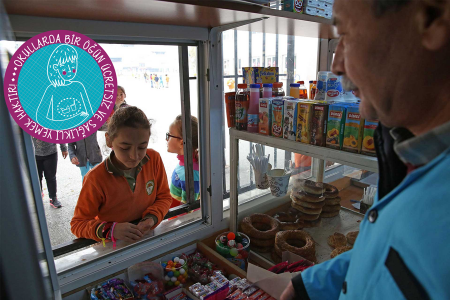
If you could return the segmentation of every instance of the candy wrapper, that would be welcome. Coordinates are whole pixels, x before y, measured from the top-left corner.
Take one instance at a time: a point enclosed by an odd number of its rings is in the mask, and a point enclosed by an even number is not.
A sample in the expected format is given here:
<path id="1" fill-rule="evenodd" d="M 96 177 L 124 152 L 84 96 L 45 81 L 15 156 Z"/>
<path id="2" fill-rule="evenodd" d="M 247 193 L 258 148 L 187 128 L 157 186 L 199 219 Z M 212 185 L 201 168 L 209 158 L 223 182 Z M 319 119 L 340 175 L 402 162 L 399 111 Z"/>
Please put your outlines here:
<path id="1" fill-rule="evenodd" d="M 129 300 L 134 299 L 133 295 L 129 288 L 128 288 L 123 280 L 118 278 L 116 278 L 108 281 L 91 289 L 90 296 L 90 300 Z"/>

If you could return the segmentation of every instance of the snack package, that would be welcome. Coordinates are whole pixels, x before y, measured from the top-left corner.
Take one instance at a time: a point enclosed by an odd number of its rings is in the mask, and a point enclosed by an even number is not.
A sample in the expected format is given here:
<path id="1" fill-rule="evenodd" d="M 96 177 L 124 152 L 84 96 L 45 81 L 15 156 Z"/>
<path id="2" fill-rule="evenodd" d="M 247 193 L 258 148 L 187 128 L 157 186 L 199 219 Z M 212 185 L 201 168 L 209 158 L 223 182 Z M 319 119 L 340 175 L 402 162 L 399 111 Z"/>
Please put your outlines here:
<path id="1" fill-rule="evenodd" d="M 359 106 L 353 105 L 347 107 L 346 119 L 345 124 L 343 144 L 342 150 L 350 152 L 360 153 L 362 141 L 363 137 L 364 121 L 361 117 L 359 109 Z"/>
<path id="2" fill-rule="evenodd" d="M 311 133 L 311 139 L 310 144 L 325 147 L 326 145 L 326 135 L 328 116 L 328 110 L 329 104 L 314 103 L 312 110 L 312 115 L 310 127 Z"/>
<path id="3" fill-rule="evenodd" d="M 296 141 L 297 141 L 308 144 L 310 143 L 311 134 L 310 129 L 310 125 L 312 114 L 312 108 L 313 102 L 309 101 L 302 101 L 297 104 L 298 108 L 297 119 L 297 132 Z"/>
<path id="4" fill-rule="evenodd" d="M 244 67 L 243 69 L 242 67 L 243 75 L 243 83 L 245 84 L 268 83 L 272 83 L 279 82 L 279 68 L 277 67 L 270 67 L 266 68 L 262 67 Z"/>
<path id="5" fill-rule="evenodd" d="M 285 11 L 295 12 L 298 13 L 303 14 L 304 10 L 304 5 L 303 0 L 284 0 L 283 9 Z"/>
<path id="6" fill-rule="evenodd" d="M 100 300 L 104 299 L 111 300 L 120 300 L 118 299 L 128 300 L 135 299 L 130 289 L 128 288 L 123 280 L 118 278 L 114 278 L 103 283 L 91 289 L 90 296 L 90 300 Z"/>
<path id="7" fill-rule="evenodd" d="M 379 120 L 365 120 L 364 123 L 364 128 L 362 145 L 361 152 L 363 154 L 374 156 L 376 156 L 374 136 L 374 133 L 378 125 Z"/>
<path id="8" fill-rule="evenodd" d="M 256 300 L 263 296 L 266 293 L 262 290 L 259 290 L 255 292 L 249 296 L 249 299 L 254 300 Z"/>
<path id="9" fill-rule="evenodd" d="M 259 102 L 259 133 L 265 135 L 271 135 L 271 130 L 272 108 L 272 99 L 268 98 L 261 98 Z"/>
<path id="10" fill-rule="evenodd" d="M 328 115 L 326 139 L 326 147 L 337 149 L 342 149 L 343 142 L 343 138 L 345 126 L 346 110 L 346 105 L 338 104 L 333 104 L 329 106 Z"/>
<path id="11" fill-rule="evenodd" d="M 288 99 L 290 100 L 285 100 L 284 105 L 284 126 L 283 135 L 284 139 L 287 139 L 295 141 L 296 139 L 297 122 L 298 100 L 296 99 L 292 99 L 294 100 Z"/>
<path id="12" fill-rule="evenodd" d="M 272 102 L 272 118 L 271 122 L 272 122 L 271 130 L 272 136 L 276 137 L 283 138 L 283 126 L 284 108 L 284 104 L 285 100 L 279 99 L 273 99 Z"/>

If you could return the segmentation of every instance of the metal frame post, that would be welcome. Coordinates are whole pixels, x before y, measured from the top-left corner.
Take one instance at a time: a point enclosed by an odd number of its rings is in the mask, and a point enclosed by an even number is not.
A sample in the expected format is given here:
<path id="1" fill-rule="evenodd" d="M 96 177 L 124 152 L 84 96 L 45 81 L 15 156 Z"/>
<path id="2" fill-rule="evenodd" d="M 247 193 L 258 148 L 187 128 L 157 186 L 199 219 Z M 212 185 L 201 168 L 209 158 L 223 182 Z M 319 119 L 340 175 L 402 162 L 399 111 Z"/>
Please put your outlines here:
<path id="1" fill-rule="evenodd" d="M 237 176 L 230 176 L 230 231 L 237 233 L 238 228 L 238 180 Z M 237 174 L 237 170 L 239 169 L 239 140 L 233 137 L 230 137 L 230 174 Z"/>
<path id="2" fill-rule="evenodd" d="M 190 97 L 188 53 L 188 46 L 178 46 L 179 58 L 180 89 L 181 103 L 183 134 L 183 142 L 185 162 L 186 193 L 188 198 L 186 203 L 191 204 L 196 200 L 194 197 L 195 193 L 194 186 L 193 163 L 192 134 L 191 116 Z"/>

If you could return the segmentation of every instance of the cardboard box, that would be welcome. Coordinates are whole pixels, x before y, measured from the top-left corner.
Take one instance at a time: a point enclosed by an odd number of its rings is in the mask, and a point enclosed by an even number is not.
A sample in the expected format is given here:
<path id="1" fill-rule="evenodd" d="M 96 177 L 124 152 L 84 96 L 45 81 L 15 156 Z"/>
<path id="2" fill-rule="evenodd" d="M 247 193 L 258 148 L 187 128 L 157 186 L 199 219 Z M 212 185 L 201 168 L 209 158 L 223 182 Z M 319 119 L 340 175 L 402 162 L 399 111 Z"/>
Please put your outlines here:
<path id="1" fill-rule="evenodd" d="M 347 107 L 345 126 L 343 143 L 342 150 L 350 152 L 360 153 L 361 149 L 363 131 L 364 127 L 364 119 L 360 116 L 359 106 L 353 105 Z"/>
<path id="2" fill-rule="evenodd" d="M 374 133 L 378 125 L 379 120 L 365 120 L 364 122 L 363 139 L 362 143 L 361 152 L 363 154 L 374 156 L 376 156 L 374 136 Z"/>
<path id="3" fill-rule="evenodd" d="M 314 16 L 316 15 L 316 8 L 314 7 L 307 6 L 305 9 L 305 14 L 311 15 Z"/>
<path id="4" fill-rule="evenodd" d="M 310 143 L 311 132 L 310 131 L 310 125 L 312 114 L 312 108 L 313 102 L 309 101 L 302 101 L 298 103 L 297 126 L 297 132 L 296 141 L 297 141 L 308 144 Z"/>
<path id="5" fill-rule="evenodd" d="M 279 68 L 277 67 L 271 67 L 267 68 L 259 67 L 244 67 L 243 69 L 242 67 L 243 73 L 243 83 L 247 84 L 262 83 L 272 83 L 279 82 Z"/>
<path id="6" fill-rule="evenodd" d="M 271 135 L 272 115 L 272 99 L 270 98 L 261 98 L 259 102 L 259 133 L 265 135 Z"/>
<path id="7" fill-rule="evenodd" d="M 326 147 L 337 149 L 342 149 L 344 133 L 345 126 L 346 112 L 346 106 L 341 104 L 333 104 L 329 106 L 328 115 L 327 129 L 326 140 Z"/>
<path id="8" fill-rule="evenodd" d="M 271 123 L 272 121 L 271 132 L 272 136 L 276 137 L 283 138 L 283 132 L 284 104 L 285 100 L 279 99 L 273 99 L 272 102 L 272 116 Z"/>
<path id="9" fill-rule="evenodd" d="M 326 145 L 326 136 L 327 128 L 328 114 L 328 110 L 329 104 L 315 103 L 313 105 L 311 122 L 310 126 L 311 134 L 311 139 L 310 144 L 325 147 Z"/>
<path id="10" fill-rule="evenodd" d="M 295 99 L 291 100 L 285 100 L 284 105 L 284 113 L 283 138 L 286 139 L 295 141 L 296 139 L 297 125 L 297 117 L 298 107 L 297 105 L 299 100 L 298 99 Z"/>
<path id="11" fill-rule="evenodd" d="M 276 274 L 255 265 L 249 262 L 247 273 L 247 279 L 255 284 L 254 285 L 262 289 L 267 293 L 276 299 L 280 299 L 282 293 L 294 276 L 295 277 L 302 272 L 292 273 L 288 273 Z M 282 255 L 282 261 L 287 261 L 291 263 L 306 259 L 300 256 L 290 252 L 286 251 Z M 310 262 L 312 265 L 314 263 Z"/>

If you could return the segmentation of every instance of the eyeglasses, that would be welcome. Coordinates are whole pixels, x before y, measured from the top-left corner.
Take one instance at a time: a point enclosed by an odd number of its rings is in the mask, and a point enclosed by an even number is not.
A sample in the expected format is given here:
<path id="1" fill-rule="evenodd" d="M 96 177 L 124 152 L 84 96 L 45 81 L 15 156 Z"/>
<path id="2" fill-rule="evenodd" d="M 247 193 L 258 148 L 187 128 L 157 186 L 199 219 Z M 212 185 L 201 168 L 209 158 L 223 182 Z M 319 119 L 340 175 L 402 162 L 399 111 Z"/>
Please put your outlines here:
<path id="1" fill-rule="evenodd" d="M 183 140 L 181 139 L 183 138 L 175 136 L 171 135 L 168 131 L 166 134 L 166 141 L 170 140 L 168 139 L 170 138 L 174 138 Z"/>

